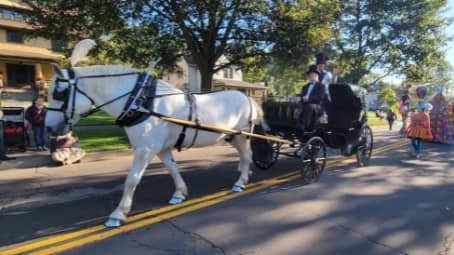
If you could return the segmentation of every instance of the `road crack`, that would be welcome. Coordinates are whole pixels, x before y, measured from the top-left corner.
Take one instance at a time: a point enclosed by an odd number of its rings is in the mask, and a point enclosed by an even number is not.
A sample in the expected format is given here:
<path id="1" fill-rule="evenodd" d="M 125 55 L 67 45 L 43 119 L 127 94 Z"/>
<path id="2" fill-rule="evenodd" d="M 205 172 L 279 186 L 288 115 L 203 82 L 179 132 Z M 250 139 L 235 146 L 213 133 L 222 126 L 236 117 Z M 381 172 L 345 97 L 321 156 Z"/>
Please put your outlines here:
<path id="1" fill-rule="evenodd" d="M 166 252 L 174 254 L 181 254 L 182 251 L 178 249 L 167 249 L 153 246 L 153 245 L 148 244 L 136 239 L 131 232 L 122 231 L 125 233 L 131 241 L 139 246 L 150 250 Z"/>
<path id="2" fill-rule="evenodd" d="M 182 228 L 172 221 L 170 220 L 165 220 L 162 222 L 166 222 L 168 223 L 177 230 L 187 235 L 189 235 L 193 238 L 197 240 L 200 240 L 208 244 L 213 248 L 219 250 L 223 255 L 227 255 L 226 254 L 225 250 L 221 247 L 217 245 L 212 241 L 205 237 L 197 233 L 188 231 Z"/>
<path id="3" fill-rule="evenodd" d="M 372 243 L 389 249 L 397 251 L 400 254 L 405 255 L 409 255 L 409 254 L 405 252 L 393 247 L 379 241 L 371 237 L 366 234 L 362 233 L 361 232 L 356 230 L 353 228 L 340 223 L 336 223 L 331 221 L 334 226 L 338 227 L 344 230 L 344 231 L 352 233 L 359 236 Z"/>

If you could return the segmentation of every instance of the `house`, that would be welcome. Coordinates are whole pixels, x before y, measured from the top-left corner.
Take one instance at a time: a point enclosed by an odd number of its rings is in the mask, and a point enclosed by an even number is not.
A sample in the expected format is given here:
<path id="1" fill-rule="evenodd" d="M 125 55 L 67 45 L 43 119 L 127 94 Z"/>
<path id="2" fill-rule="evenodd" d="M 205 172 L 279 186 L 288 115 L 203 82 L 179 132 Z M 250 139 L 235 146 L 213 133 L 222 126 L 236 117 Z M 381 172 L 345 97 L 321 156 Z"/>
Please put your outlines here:
<path id="1" fill-rule="evenodd" d="M 230 66 L 214 74 L 213 77 L 212 90 L 238 90 L 255 99 L 259 103 L 261 103 L 266 89 L 263 83 L 251 83 L 243 81 L 243 75 L 241 70 L 232 66 Z M 197 66 L 191 58 L 182 58 L 177 64 L 181 70 L 181 72 L 176 72 L 163 75 L 163 80 L 176 86 L 181 89 L 185 89 L 192 92 L 201 92 L 201 76 Z M 223 56 L 218 60 L 218 64 L 226 63 L 227 59 Z"/>
<path id="2" fill-rule="evenodd" d="M 25 37 L 24 32 L 33 28 L 25 21 L 24 12 L 31 7 L 19 0 L 0 0 L 0 79 L 2 79 L 4 84 L 3 103 L 7 106 L 24 106 L 30 104 L 30 101 L 40 93 L 44 93 L 44 85 L 52 78 L 52 69 L 51 64 L 64 56 L 57 52 L 61 44 L 55 41 L 42 38 L 36 38 L 30 39 Z"/>
<path id="3" fill-rule="evenodd" d="M 369 109 L 374 110 L 378 108 L 379 108 L 379 102 L 378 95 L 377 91 L 368 91 L 367 95 L 366 96 L 366 100 Z"/>

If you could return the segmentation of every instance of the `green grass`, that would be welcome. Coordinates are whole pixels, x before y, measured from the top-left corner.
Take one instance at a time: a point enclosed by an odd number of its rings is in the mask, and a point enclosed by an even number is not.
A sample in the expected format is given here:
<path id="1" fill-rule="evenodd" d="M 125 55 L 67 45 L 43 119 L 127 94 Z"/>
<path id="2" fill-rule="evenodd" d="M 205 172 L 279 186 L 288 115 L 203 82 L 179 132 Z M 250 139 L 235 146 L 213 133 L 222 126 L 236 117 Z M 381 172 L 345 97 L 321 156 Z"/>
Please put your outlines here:
<path id="1" fill-rule="evenodd" d="M 92 128 L 85 130 L 78 130 L 76 133 L 80 139 L 81 147 L 88 152 L 115 150 L 126 149 L 130 148 L 129 142 L 124 130 L 120 128 L 100 128 Z M 79 125 L 114 125 L 114 120 L 110 116 L 103 112 L 100 112 L 80 121 Z M 369 126 L 383 126 L 387 125 L 387 121 L 385 119 L 381 120 L 376 117 L 374 112 L 368 112 L 368 118 Z"/>
<path id="2" fill-rule="evenodd" d="M 124 130 L 120 128 L 116 129 L 97 129 L 83 130 L 79 130 L 75 132 L 80 138 L 81 147 L 88 152 L 99 151 L 117 150 L 130 148 L 129 142 Z"/>
<path id="3" fill-rule="evenodd" d="M 387 122 L 385 118 L 384 117 L 381 121 L 378 117 L 377 119 L 375 112 L 369 111 L 368 114 L 368 122 L 369 126 L 386 126 L 387 124 Z"/>
<path id="4" fill-rule="evenodd" d="M 103 111 L 101 111 L 94 113 L 94 114 L 80 120 L 77 124 L 79 126 L 85 126 L 104 125 L 113 125 L 115 124 L 115 120 L 109 115 Z"/>

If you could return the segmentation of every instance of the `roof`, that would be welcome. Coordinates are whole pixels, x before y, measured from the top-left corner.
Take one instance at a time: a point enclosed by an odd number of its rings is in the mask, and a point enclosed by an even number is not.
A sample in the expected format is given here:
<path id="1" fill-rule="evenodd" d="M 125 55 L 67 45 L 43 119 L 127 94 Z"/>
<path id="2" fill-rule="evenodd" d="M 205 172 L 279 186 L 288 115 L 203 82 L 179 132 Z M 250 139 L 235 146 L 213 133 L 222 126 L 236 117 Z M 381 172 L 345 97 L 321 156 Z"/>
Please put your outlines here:
<path id="1" fill-rule="evenodd" d="M 214 82 L 214 86 L 218 86 L 234 88 L 242 88 L 259 89 L 264 90 L 267 88 L 264 86 L 260 85 L 243 81 L 234 80 L 222 79 L 214 79 L 213 82 Z"/>
<path id="2" fill-rule="evenodd" d="M 55 61 L 59 59 L 64 57 L 63 55 L 44 48 L 32 47 L 21 44 L 5 43 L 0 43 L 0 56 L 27 59 L 33 59 L 46 60 Z"/>
<path id="3" fill-rule="evenodd" d="M 4 27 L 20 29 L 33 29 L 33 26 L 25 22 L 12 20 L 4 19 L 0 18 L 0 27 Z"/>
<path id="4" fill-rule="evenodd" d="M 18 0 L 0 0 L 0 6 L 3 6 L 13 8 L 21 9 L 26 10 L 30 10 L 31 8 L 31 7 L 22 1 Z"/>

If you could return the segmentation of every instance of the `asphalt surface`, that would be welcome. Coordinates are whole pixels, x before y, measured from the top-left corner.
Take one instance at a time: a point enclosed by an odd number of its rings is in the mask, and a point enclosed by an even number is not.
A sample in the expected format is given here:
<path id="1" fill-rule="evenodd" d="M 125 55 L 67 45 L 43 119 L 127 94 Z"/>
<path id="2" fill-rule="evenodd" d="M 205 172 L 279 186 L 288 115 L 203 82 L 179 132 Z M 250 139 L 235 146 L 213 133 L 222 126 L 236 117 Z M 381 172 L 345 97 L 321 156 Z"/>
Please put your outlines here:
<path id="1" fill-rule="evenodd" d="M 410 157 L 406 146 L 374 156 L 370 167 L 356 169 L 353 163 L 346 163 L 328 169 L 319 183 L 304 186 L 300 180 L 283 183 L 218 204 L 172 218 L 64 252 L 64 254 L 449 254 L 454 236 L 452 190 L 453 146 L 426 144 L 424 160 L 416 160 Z M 101 224 L 118 203 L 122 186 L 130 159 L 128 150 L 111 155 L 102 154 L 88 156 L 82 164 L 59 168 L 40 167 L 34 168 L 17 168 L 0 171 L 0 201 L 3 208 L 0 212 L 0 247 Z M 224 146 L 217 146 L 209 149 L 197 149 L 177 154 L 177 160 L 183 168 L 183 177 L 188 185 L 191 199 L 202 197 L 231 187 L 238 175 L 236 168 L 236 157 L 231 148 Z M 158 161 L 149 166 L 151 171 L 145 176 L 136 193 L 132 215 L 165 206 L 173 191 L 173 184 L 170 177 Z M 299 162 L 295 159 L 282 158 L 269 172 L 256 171 L 252 178 L 255 182 L 297 170 Z M 399 140 L 394 133 L 375 131 L 378 146 Z"/>

